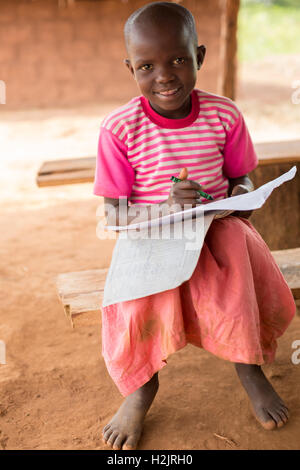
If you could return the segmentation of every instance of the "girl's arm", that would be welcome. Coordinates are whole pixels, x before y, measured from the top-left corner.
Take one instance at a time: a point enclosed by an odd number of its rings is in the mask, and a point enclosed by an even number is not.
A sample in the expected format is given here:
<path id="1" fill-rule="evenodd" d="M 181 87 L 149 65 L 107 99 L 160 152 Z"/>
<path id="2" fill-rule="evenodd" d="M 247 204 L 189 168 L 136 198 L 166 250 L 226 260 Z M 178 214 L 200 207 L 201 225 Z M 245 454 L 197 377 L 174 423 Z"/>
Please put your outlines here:
<path id="1" fill-rule="evenodd" d="M 254 186 L 251 180 L 248 175 L 247 173 L 246 175 L 236 178 L 229 178 L 229 183 L 228 196 L 235 196 L 237 195 L 246 193 L 254 190 Z M 251 215 L 253 211 L 236 211 L 231 215 L 241 217 L 248 219 Z"/>
<path id="2" fill-rule="evenodd" d="M 162 203 L 149 205 L 148 206 L 142 205 L 142 214 L 139 213 L 139 209 L 138 211 L 132 215 L 128 213 L 131 207 L 127 205 L 120 207 L 119 200 L 120 199 L 116 199 L 104 197 L 105 216 L 107 225 L 115 226 L 124 225 L 129 225 L 132 223 L 136 223 L 138 217 L 138 222 L 146 221 L 151 219 L 153 215 L 153 205 L 160 207 L 164 205 L 163 215 L 166 215 L 170 213 L 169 208 L 167 201 L 163 201 Z M 138 209 L 139 204 L 135 204 L 135 208 Z M 121 215 L 119 212 L 120 208 L 123 212 Z M 152 213 L 150 212 L 152 207 Z"/>
<path id="3" fill-rule="evenodd" d="M 247 173 L 246 175 L 236 178 L 229 178 L 229 184 L 228 195 L 229 197 L 235 195 L 246 193 L 254 190 L 254 186 L 251 180 L 248 175 Z M 235 187 L 236 187 L 234 194 L 232 194 Z"/>

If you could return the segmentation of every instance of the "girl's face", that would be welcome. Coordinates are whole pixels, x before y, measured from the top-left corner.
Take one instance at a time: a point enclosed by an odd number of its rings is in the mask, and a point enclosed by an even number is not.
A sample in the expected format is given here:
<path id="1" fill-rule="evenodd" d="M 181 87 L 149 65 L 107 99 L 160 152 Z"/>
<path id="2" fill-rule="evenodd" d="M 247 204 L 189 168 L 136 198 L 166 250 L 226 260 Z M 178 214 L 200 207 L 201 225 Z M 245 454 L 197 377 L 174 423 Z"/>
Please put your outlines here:
<path id="1" fill-rule="evenodd" d="M 167 23 L 164 29 L 151 27 L 146 24 L 141 27 L 134 27 L 130 38 L 129 57 L 125 62 L 136 80 L 142 95 L 148 99 L 153 109 L 164 117 L 176 119 L 187 116 L 190 111 L 190 94 L 195 86 L 197 72 L 203 61 L 205 54 L 205 46 L 196 47 L 190 36 L 189 32 L 185 26 L 179 28 L 168 28 Z"/>

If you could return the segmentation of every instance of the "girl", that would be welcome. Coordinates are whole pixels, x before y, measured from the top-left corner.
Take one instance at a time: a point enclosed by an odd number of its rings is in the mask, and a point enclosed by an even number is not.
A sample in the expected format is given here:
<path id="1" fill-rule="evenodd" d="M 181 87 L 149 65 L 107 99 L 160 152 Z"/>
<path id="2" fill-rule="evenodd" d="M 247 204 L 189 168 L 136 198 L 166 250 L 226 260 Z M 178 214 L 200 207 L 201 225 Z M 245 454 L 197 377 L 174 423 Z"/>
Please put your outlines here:
<path id="1" fill-rule="evenodd" d="M 263 373 L 261 364 L 273 362 L 277 345 L 276 340 L 287 328 L 295 313 L 295 303 L 288 287 L 265 243 L 247 219 L 250 214 L 243 212 L 213 221 L 206 236 L 199 260 L 191 278 L 178 288 L 130 301 L 113 304 L 102 309 L 102 351 L 109 372 L 121 392 L 126 398 L 116 414 L 103 430 L 103 441 L 115 449 L 136 449 L 142 430 L 143 420 L 158 390 L 158 371 L 165 366 L 169 355 L 190 343 L 234 363 L 238 376 L 249 397 L 255 416 L 264 428 L 271 429 L 282 427 L 288 421 L 288 408 L 277 394 Z M 136 11 L 125 24 L 125 35 L 128 57 L 125 61 L 142 94 L 107 116 L 101 127 L 94 189 L 94 193 L 104 197 L 104 202 L 118 208 L 120 196 L 127 196 L 130 204 L 143 204 L 150 209 L 152 204 L 190 204 L 195 205 L 202 201 L 196 190 L 202 189 L 218 199 L 254 190 L 247 174 L 257 166 L 257 158 L 243 118 L 236 105 L 227 98 L 195 89 L 196 75 L 204 60 L 205 46 L 198 46 L 194 20 L 190 12 L 180 5 L 167 2 L 154 2 Z M 180 175 L 185 180 L 173 184 L 169 177 Z M 108 211 L 106 220 L 110 226 L 110 215 Z"/>

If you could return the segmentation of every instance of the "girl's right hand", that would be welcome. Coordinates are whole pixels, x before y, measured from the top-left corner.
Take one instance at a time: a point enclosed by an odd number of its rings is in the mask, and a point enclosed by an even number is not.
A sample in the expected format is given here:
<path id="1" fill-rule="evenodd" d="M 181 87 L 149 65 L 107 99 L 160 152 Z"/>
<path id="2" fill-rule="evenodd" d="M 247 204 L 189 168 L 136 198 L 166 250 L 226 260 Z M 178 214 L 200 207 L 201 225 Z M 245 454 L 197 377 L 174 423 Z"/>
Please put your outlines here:
<path id="1" fill-rule="evenodd" d="M 186 168 L 183 168 L 177 178 L 184 180 L 173 184 L 170 190 L 169 196 L 166 202 L 170 206 L 177 204 L 179 204 L 183 210 L 185 204 L 190 204 L 194 207 L 202 203 L 201 202 L 200 196 L 197 190 L 203 190 L 202 186 L 195 181 L 187 179 L 188 175 L 188 172 Z"/>

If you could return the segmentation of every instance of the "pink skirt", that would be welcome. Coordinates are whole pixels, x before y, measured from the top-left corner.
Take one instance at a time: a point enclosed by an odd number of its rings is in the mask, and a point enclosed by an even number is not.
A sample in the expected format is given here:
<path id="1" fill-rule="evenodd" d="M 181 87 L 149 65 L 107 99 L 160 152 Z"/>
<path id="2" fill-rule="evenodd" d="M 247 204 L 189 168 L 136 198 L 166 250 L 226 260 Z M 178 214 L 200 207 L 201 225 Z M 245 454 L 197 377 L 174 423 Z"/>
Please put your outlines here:
<path id="1" fill-rule="evenodd" d="M 218 357 L 233 362 L 262 365 L 274 361 L 277 344 L 276 339 L 284 333 L 296 312 L 296 306 L 291 292 L 266 244 L 249 221 L 238 217 L 230 216 L 223 219 L 214 220 L 209 229 L 196 267 L 191 278 L 177 288 L 131 301 L 122 302 L 102 308 L 102 353 L 109 373 L 123 396 L 127 396 L 150 380 L 152 376 L 166 365 L 168 356 L 189 343 L 204 349 Z"/>

